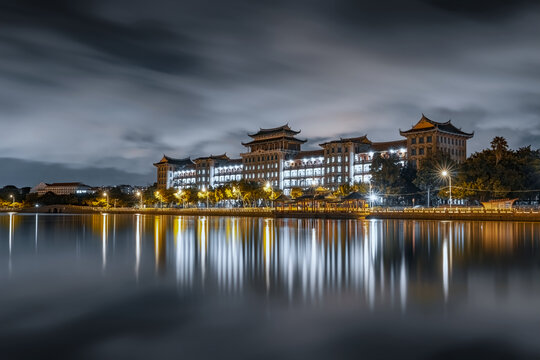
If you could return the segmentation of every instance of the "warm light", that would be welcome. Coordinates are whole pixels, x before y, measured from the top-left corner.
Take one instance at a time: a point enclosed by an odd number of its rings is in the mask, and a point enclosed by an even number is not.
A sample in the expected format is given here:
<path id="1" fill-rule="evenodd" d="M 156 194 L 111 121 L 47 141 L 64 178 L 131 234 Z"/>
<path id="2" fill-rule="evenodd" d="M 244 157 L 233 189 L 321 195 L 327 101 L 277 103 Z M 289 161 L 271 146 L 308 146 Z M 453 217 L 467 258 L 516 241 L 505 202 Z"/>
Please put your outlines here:
<path id="1" fill-rule="evenodd" d="M 441 173 L 442 176 L 444 177 L 448 176 L 448 171 L 447 170 L 443 170 Z"/>
<path id="2" fill-rule="evenodd" d="M 136 193 L 137 196 L 141 196 L 141 194 L 139 191 L 137 192 Z"/>
<path id="3" fill-rule="evenodd" d="M 107 193 L 105 192 L 104 191 L 103 196 L 107 196 Z"/>

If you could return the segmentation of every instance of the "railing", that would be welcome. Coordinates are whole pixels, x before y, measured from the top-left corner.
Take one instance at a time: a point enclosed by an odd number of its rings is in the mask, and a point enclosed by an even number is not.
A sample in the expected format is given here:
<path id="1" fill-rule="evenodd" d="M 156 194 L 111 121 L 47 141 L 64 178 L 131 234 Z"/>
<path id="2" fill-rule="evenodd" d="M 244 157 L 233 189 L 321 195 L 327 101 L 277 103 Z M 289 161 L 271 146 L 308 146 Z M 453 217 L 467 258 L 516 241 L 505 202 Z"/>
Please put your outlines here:
<path id="1" fill-rule="evenodd" d="M 540 209 L 491 209 L 487 209 L 480 207 L 445 207 L 443 208 L 372 208 L 370 212 L 373 214 L 383 213 L 381 214 L 390 213 L 400 213 L 423 214 L 494 214 L 492 215 L 501 214 L 540 214 Z"/>

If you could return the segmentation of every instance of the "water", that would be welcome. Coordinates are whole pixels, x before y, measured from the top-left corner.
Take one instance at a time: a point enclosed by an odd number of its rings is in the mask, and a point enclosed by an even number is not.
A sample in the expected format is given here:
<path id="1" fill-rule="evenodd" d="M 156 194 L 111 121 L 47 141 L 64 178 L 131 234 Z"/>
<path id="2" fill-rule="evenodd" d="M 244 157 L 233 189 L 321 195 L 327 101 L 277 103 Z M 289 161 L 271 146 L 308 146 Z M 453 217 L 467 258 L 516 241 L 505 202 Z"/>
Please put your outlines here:
<path id="1" fill-rule="evenodd" d="M 190 217 L 135 215 L 27 215 L 0 214 L 0 357 L 4 359 L 54 357 L 58 359 L 130 358 L 254 358 L 411 358 L 540 358 L 540 223 L 429 221 L 280 219 L 217 217 Z"/>

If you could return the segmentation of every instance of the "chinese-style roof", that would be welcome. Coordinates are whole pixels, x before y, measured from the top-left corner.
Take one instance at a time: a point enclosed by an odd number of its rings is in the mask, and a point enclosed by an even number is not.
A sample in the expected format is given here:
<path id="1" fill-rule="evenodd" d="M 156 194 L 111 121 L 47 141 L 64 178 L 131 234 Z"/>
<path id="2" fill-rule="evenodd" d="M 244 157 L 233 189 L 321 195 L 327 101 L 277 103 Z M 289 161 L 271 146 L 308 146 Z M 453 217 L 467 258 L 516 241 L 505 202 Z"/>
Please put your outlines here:
<path id="1" fill-rule="evenodd" d="M 428 118 L 422 113 L 422 118 L 411 129 L 404 131 L 400 130 L 400 134 L 404 136 L 411 133 L 416 133 L 426 131 L 437 130 L 443 132 L 466 137 L 471 138 L 475 133 L 468 133 L 464 132 L 460 129 L 456 128 L 451 122 L 451 119 L 446 122 L 442 123 L 434 121 Z"/>
<path id="2" fill-rule="evenodd" d="M 371 144 L 371 142 L 367 137 L 367 135 L 364 135 L 359 137 L 345 138 L 341 138 L 337 140 L 328 141 L 321 144 L 319 145 L 324 147 L 325 145 L 339 143 L 350 143 Z"/>
<path id="3" fill-rule="evenodd" d="M 261 128 L 260 128 L 258 132 L 251 134 L 248 133 L 248 137 L 249 136 L 253 138 L 262 136 L 266 136 L 274 134 L 282 133 L 284 132 L 288 134 L 296 135 L 300 133 L 300 131 L 296 131 L 291 129 L 288 124 L 286 124 L 278 127 L 265 129 Z"/>
<path id="4" fill-rule="evenodd" d="M 283 135 L 284 136 L 276 137 L 271 139 L 272 141 L 279 140 L 286 140 L 292 142 L 300 143 L 304 143 L 308 141 L 296 138 L 291 136 L 287 136 Z M 255 145 L 256 144 L 265 143 L 269 141 L 269 139 L 257 139 L 246 143 L 242 142 L 242 145 L 247 146 Z"/>
<path id="5" fill-rule="evenodd" d="M 163 158 L 158 162 L 152 165 L 157 166 L 161 164 L 167 164 L 183 166 L 187 165 L 191 165 L 194 163 L 193 162 L 189 157 L 180 159 L 169 157 L 163 154 Z"/>
<path id="6" fill-rule="evenodd" d="M 208 160 L 230 160 L 228 156 L 227 156 L 226 153 L 219 155 L 212 155 L 205 157 L 200 157 L 195 159 L 195 161 Z"/>
<path id="7" fill-rule="evenodd" d="M 352 192 L 346 196 L 341 199 L 343 200 L 362 200 L 366 197 L 364 195 L 358 192 Z"/>
<path id="8" fill-rule="evenodd" d="M 395 140 L 397 141 L 381 142 L 372 142 L 371 145 L 371 149 L 374 151 L 387 151 L 393 149 L 393 150 L 397 150 L 401 148 L 406 148 L 407 146 L 407 140 Z"/>
<path id="9" fill-rule="evenodd" d="M 294 157 L 295 160 L 307 158 L 322 157 L 324 156 L 324 150 L 320 149 L 322 150 L 315 150 L 305 151 L 301 151 L 295 154 Z"/>

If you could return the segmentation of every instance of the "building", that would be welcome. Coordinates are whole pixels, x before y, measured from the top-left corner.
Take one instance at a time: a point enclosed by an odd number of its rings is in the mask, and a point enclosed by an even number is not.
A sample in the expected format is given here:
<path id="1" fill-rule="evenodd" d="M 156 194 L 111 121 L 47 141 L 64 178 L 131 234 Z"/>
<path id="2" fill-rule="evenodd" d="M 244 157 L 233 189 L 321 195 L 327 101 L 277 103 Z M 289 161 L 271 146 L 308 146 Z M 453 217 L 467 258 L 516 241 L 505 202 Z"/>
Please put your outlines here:
<path id="1" fill-rule="evenodd" d="M 292 130 L 287 124 L 280 127 L 268 129 L 261 129 L 256 133 L 252 134 L 248 134 L 253 140 L 246 143 L 242 143 L 249 151 L 241 154 L 242 158 L 243 172 L 243 178 L 247 180 L 268 182 L 273 186 L 283 189 L 284 180 L 283 173 L 285 161 L 295 157 L 301 150 L 301 145 L 307 141 L 299 139 L 295 136 L 301 132 Z"/>
<path id="2" fill-rule="evenodd" d="M 406 131 L 400 131 L 401 135 L 407 138 L 407 148 L 408 158 L 414 166 L 418 166 L 420 161 L 430 155 L 437 152 L 443 152 L 449 155 L 452 159 L 458 163 L 465 161 L 467 156 L 467 140 L 473 137 L 475 133 L 466 133 L 457 128 L 449 121 L 442 123 L 431 120 L 422 113 L 422 118 L 410 129 Z"/>
<path id="3" fill-rule="evenodd" d="M 305 188 L 322 186 L 334 190 L 344 184 L 367 183 L 371 181 L 370 168 L 375 153 L 384 156 L 396 155 L 401 162 L 411 161 L 416 165 L 417 161 L 433 152 L 442 151 L 448 153 L 455 160 L 461 163 L 466 157 L 466 140 L 473 136 L 454 127 L 450 122 L 440 123 L 433 121 L 422 115 L 422 119 L 409 130 L 399 132 L 407 139 L 385 142 L 372 142 L 366 135 L 358 137 L 342 138 L 319 144 L 321 150 L 302 150 L 302 146 L 307 140 L 298 138 L 299 131 L 291 129 L 288 124 L 276 128 L 262 129 L 248 135 L 252 140 L 241 144 L 247 148 L 246 152 L 240 154 L 241 158 L 231 159 L 225 154 L 197 158 L 193 160 L 189 158 L 176 159 L 164 155 L 160 162 L 154 164 L 157 168 L 158 188 L 164 189 L 172 187 L 180 189 L 191 187 L 196 187 L 200 189 L 219 186 L 231 181 L 247 180 L 270 184 L 288 195 L 293 187 Z"/>
<path id="4" fill-rule="evenodd" d="M 45 194 L 49 192 L 53 193 L 57 195 L 80 195 L 91 194 L 95 192 L 93 188 L 80 182 L 55 183 L 49 184 L 42 182 L 30 190 L 30 193 L 36 193 L 40 196 Z"/>

